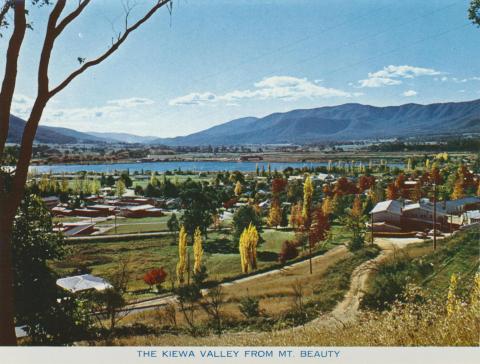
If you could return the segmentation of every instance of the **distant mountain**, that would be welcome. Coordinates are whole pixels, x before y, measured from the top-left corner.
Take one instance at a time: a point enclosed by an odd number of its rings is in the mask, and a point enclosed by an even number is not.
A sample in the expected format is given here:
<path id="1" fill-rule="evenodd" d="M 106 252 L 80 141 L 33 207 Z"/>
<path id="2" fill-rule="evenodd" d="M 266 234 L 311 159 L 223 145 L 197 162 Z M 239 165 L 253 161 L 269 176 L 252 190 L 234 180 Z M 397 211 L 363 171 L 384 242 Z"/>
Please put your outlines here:
<path id="1" fill-rule="evenodd" d="M 91 142 L 94 143 L 103 141 L 99 138 L 70 129 L 44 126 L 39 126 L 36 135 L 35 140 L 37 143 L 54 144 L 67 144 Z M 22 119 L 12 115 L 10 115 L 10 123 L 7 141 L 14 143 L 19 143 L 21 139 L 26 122 Z"/>
<path id="2" fill-rule="evenodd" d="M 86 132 L 90 135 L 112 142 L 132 143 L 147 144 L 156 139 L 158 139 L 157 137 L 147 136 L 140 136 L 132 134 L 124 133 L 119 133 L 97 132 Z"/>
<path id="3" fill-rule="evenodd" d="M 182 137 L 158 139 L 153 142 L 170 146 L 215 145 L 270 144 L 297 143 L 299 144 L 317 142 L 399 137 L 411 137 L 431 135 L 455 135 L 465 133 L 480 133 L 480 99 L 468 102 L 450 103 L 440 103 L 427 105 L 407 104 L 399 106 L 379 107 L 352 103 L 336 106 L 302 110 L 295 110 L 284 113 L 275 113 L 262 118 L 249 117 L 235 120 L 226 123 L 197 133 Z"/>
<path id="4" fill-rule="evenodd" d="M 40 125 L 37 131 L 35 139 L 36 143 L 53 144 L 64 144 L 87 143 L 146 143 L 157 138 L 154 137 L 143 137 L 122 133 L 89 133 L 79 132 L 75 130 L 66 128 L 44 126 Z M 10 124 L 8 137 L 7 141 L 13 143 L 19 143 L 26 123 L 24 120 L 13 115 L 10 115 Z"/>

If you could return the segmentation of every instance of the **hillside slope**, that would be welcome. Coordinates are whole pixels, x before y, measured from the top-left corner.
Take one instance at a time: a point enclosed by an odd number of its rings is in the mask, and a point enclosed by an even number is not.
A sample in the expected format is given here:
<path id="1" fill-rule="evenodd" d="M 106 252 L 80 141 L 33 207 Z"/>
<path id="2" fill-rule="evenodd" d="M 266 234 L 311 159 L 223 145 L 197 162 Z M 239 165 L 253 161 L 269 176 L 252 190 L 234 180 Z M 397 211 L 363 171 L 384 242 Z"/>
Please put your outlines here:
<path id="1" fill-rule="evenodd" d="M 235 120 L 188 136 L 156 140 L 156 142 L 172 146 L 187 145 L 261 144 L 302 143 L 320 142 L 324 141 L 399 137 L 404 136 L 417 136 L 437 134 L 447 134 L 480 133 L 480 100 L 467 102 L 432 104 L 428 105 L 410 104 L 387 107 L 377 107 L 352 103 L 336 106 L 302 110 L 295 110 L 284 113 L 275 113 L 262 118 L 249 117 Z"/>

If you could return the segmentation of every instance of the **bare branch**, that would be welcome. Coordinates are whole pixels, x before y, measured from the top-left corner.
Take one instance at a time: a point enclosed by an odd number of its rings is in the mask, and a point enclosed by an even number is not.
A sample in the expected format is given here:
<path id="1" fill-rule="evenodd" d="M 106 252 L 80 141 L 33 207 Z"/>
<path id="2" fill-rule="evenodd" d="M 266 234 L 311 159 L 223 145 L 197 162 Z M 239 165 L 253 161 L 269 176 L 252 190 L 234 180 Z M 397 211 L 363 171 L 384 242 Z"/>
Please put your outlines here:
<path id="1" fill-rule="evenodd" d="M 79 0 L 78 7 L 69 14 L 57 25 L 56 30 L 58 36 L 65 28 L 65 27 L 78 17 L 90 2 L 90 0 Z"/>
<path id="2" fill-rule="evenodd" d="M 116 51 L 121 46 L 131 33 L 141 26 L 144 23 L 159 9 L 163 6 L 169 3 L 172 0 L 158 0 L 156 4 L 140 19 L 132 25 L 127 28 L 124 33 L 120 33 L 117 39 L 107 51 L 97 58 L 93 60 L 89 61 L 85 63 L 79 68 L 73 72 L 62 82 L 58 86 L 51 90 L 49 94 L 49 98 L 53 97 L 56 94 L 65 88 L 71 82 L 78 76 L 90 68 L 101 63 Z"/>

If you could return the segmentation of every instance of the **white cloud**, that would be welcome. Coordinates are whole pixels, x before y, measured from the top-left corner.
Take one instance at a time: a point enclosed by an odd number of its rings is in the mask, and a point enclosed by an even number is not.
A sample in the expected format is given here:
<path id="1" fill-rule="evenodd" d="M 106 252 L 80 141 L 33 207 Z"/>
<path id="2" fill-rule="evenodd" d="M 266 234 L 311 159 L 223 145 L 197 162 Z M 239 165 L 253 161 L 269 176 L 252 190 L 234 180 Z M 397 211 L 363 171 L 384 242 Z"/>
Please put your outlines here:
<path id="1" fill-rule="evenodd" d="M 146 105 L 150 105 L 155 103 L 152 99 L 144 98 L 133 97 L 131 98 L 123 99 L 111 100 L 107 102 L 107 104 L 116 106 L 122 108 L 128 108 Z"/>
<path id="2" fill-rule="evenodd" d="M 198 93 L 194 92 L 196 93 L 192 93 L 179 97 L 178 97 L 169 101 L 169 105 L 174 106 L 200 105 L 203 104 L 216 101 L 218 97 L 214 94 L 209 92 L 203 93 Z"/>
<path id="3" fill-rule="evenodd" d="M 368 87 L 371 88 L 387 86 L 398 85 L 403 83 L 403 79 L 411 79 L 422 76 L 433 76 L 442 74 L 443 73 L 430 68 L 417 67 L 406 65 L 389 65 L 378 71 L 370 73 L 368 73 L 368 78 L 358 81 L 360 88 Z"/>
<path id="4" fill-rule="evenodd" d="M 412 97 L 417 95 L 418 93 L 414 90 L 408 90 L 402 93 L 402 95 L 406 97 Z"/>
<path id="5" fill-rule="evenodd" d="M 25 95 L 20 94 L 16 94 L 13 96 L 12 103 L 11 112 L 12 114 L 21 118 L 25 118 L 28 117 L 32 107 L 33 107 L 34 99 L 31 98 Z"/>
<path id="6" fill-rule="evenodd" d="M 64 122 L 87 122 L 103 117 L 108 118 L 121 116 L 126 110 L 138 108 L 142 106 L 152 105 L 154 101 L 146 98 L 132 97 L 133 98 L 120 99 L 107 101 L 104 105 L 99 106 L 75 108 L 59 108 L 55 102 L 49 103 L 45 109 L 43 114 L 42 121 L 52 122 L 56 123 L 61 121 Z M 12 114 L 25 119 L 29 117 L 34 101 L 34 99 L 24 95 L 16 94 L 13 99 L 12 106 Z"/>
<path id="7" fill-rule="evenodd" d="M 253 89 L 237 90 L 231 91 L 221 95 L 216 95 L 210 92 L 200 93 L 192 93 L 170 100 L 169 103 L 172 106 L 201 105 L 218 102 L 224 102 L 237 105 L 237 101 L 253 99 L 260 100 L 275 99 L 296 100 L 302 98 L 352 97 L 350 93 L 340 90 L 319 85 L 322 80 L 316 80 L 312 82 L 305 78 L 299 78 L 288 76 L 272 76 L 255 83 Z"/>

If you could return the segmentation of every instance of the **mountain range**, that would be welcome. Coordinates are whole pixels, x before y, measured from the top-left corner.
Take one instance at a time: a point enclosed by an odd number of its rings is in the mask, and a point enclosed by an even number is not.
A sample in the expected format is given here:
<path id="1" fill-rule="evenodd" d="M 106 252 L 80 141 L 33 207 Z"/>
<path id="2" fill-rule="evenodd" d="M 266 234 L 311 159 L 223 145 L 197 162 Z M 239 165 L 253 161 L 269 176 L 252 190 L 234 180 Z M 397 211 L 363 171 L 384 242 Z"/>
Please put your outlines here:
<path id="1" fill-rule="evenodd" d="M 144 137 L 125 133 L 117 133 L 79 132 L 72 129 L 43 126 L 38 127 L 36 138 L 37 143 L 71 144 L 76 143 L 126 143 L 159 144 L 170 146 L 233 145 L 258 144 L 302 144 L 319 142 L 404 137 L 417 137 L 439 135 L 458 135 L 468 133 L 480 133 L 480 99 L 474 101 L 441 103 L 422 105 L 412 103 L 398 106 L 380 107 L 352 103 L 335 106 L 296 110 L 283 113 L 274 113 L 262 118 L 248 117 L 237 119 L 190 135 L 173 138 Z M 19 142 L 25 124 L 24 120 L 11 115 L 8 142 Z"/>
<path id="2" fill-rule="evenodd" d="M 399 106 L 381 107 L 350 103 L 337 106 L 289 111 L 285 113 L 275 113 L 262 118 L 249 117 L 234 120 L 188 136 L 156 140 L 155 142 L 171 146 L 210 145 L 275 144 L 294 143 L 301 144 L 317 142 L 402 137 L 415 137 L 437 135 L 454 135 L 468 133 L 480 133 L 480 99 L 468 102 L 451 103 L 440 103 L 427 105 L 413 104 L 407 104 Z"/>

